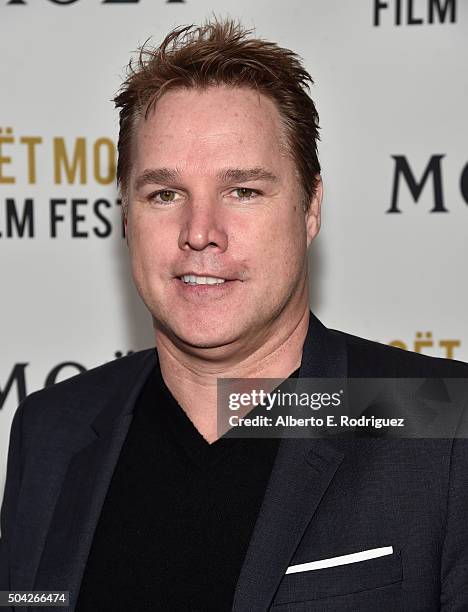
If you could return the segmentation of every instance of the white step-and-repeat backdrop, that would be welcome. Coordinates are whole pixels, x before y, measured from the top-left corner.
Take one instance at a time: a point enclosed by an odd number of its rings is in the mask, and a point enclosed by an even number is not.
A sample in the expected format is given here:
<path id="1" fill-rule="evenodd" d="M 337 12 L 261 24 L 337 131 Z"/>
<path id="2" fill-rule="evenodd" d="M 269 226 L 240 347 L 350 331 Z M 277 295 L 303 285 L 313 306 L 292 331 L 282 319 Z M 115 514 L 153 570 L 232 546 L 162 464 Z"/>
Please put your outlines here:
<path id="1" fill-rule="evenodd" d="M 131 52 L 151 36 L 156 44 L 173 26 L 202 22 L 212 14 L 236 17 L 263 37 L 299 52 L 316 83 L 312 93 L 318 107 L 322 125 L 320 153 L 325 189 L 322 233 L 310 251 L 311 297 L 314 310 L 326 325 L 409 350 L 468 361 L 467 292 L 468 225 L 468 2 L 464 0 L 265 0 L 182 0 L 0 0 L 0 269 L 1 273 L 0 438 L 0 499 L 3 489 L 10 424 L 17 405 L 26 394 L 129 352 L 153 345 L 151 320 L 132 287 L 115 183 L 116 145 L 118 122 L 111 100 L 120 84 Z"/>

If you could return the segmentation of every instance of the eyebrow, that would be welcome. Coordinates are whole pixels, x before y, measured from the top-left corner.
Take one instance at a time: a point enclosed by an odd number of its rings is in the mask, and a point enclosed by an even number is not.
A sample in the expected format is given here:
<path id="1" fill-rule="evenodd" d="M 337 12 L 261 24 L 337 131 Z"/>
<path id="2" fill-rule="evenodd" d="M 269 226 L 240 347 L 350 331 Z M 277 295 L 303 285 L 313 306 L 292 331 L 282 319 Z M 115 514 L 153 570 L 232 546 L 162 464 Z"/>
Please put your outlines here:
<path id="1" fill-rule="evenodd" d="M 237 182 L 243 182 L 257 180 L 262 180 L 272 182 L 278 182 L 278 177 L 271 172 L 261 167 L 256 167 L 254 168 L 248 168 L 244 169 L 238 168 L 229 168 L 221 171 L 217 174 L 217 178 L 224 182 L 228 182 L 232 181 Z"/>
<path id="2" fill-rule="evenodd" d="M 156 168 L 154 169 L 146 169 L 135 179 L 134 186 L 135 191 L 139 191 L 143 187 L 148 184 L 153 184 L 158 183 L 162 184 L 174 182 L 180 177 L 178 170 L 173 170 L 166 168 Z"/>
<path id="3" fill-rule="evenodd" d="M 256 167 L 252 168 L 229 168 L 221 170 L 216 174 L 217 178 L 223 182 L 244 182 L 258 180 L 262 180 L 272 182 L 278 182 L 278 177 L 268 170 L 261 167 Z M 135 191 L 139 191 L 144 186 L 150 184 L 168 184 L 177 182 L 180 178 L 180 174 L 177 169 L 161 168 L 145 169 L 135 180 L 134 185 Z"/>

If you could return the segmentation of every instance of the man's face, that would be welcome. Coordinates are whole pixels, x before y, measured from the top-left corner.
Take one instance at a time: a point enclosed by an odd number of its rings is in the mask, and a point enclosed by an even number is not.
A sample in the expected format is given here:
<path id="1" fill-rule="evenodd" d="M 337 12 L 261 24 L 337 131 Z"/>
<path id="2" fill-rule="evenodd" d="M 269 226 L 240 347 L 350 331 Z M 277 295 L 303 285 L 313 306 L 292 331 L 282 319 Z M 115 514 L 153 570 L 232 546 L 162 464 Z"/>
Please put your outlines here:
<path id="1" fill-rule="evenodd" d="M 134 158 L 129 184 L 129 207 L 126 228 L 134 278 L 140 295 L 151 312 L 158 332 L 193 350 L 218 347 L 221 351 L 248 346 L 262 340 L 278 325 L 297 319 L 307 306 L 306 252 L 308 244 L 319 229 L 320 189 L 308 215 L 303 212 L 301 184 L 293 162 L 285 150 L 283 130 L 275 104 L 267 97 L 247 88 L 213 86 L 206 89 L 175 89 L 164 94 L 147 120 L 141 119 L 137 127 Z"/>

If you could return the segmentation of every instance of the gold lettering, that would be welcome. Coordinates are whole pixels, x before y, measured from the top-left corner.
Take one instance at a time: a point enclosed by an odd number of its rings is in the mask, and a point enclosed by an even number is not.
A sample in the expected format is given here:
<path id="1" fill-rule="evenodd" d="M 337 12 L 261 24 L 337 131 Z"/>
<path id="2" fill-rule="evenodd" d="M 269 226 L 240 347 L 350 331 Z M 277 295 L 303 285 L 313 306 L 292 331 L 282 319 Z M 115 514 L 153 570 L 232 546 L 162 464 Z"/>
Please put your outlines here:
<path id="1" fill-rule="evenodd" d="M 115 179 L 116 170 L 115 149 L 114 143 L 109 138 L 98 138 L 94 144 L 93 151 L 94 173 L 94 177 L 97 183 L 105 185 L 112 183 Z M 107 164 L 104 163 L 105 173 L 101 173 L 101 152 L 102 148 L 107 149 Z"/>
<path id="2" fill-rule="evenodd" d="M 445 348 L 446 350 L 446 358 L 449 359 L 453 359 L 454 357 L 454 348 L 456 348 L 460 347 L 461 343 L 459 340 L 440 340 L 439 342 L 439 346 Z"/>
<path id="3" fill-rule="evenodd" d="M 66 178 L 69 184 L 76 182 L 76 177 L 79 172 L 79 180 L 80 184 L 86 184 L 86 140 L 82 137 L 76 139 L 73 154 L 73 158 L 71 164 L 67 155 L 64 138 L 58 137 L 53 139 L 54 153 L 54 179 L 56 184 L 62 184 L 62 167 L 65 172 Z"/>
<path id="4" fill-rule="evenodd" d="M 28 175 L 28 180 L 29 184 L 36 184 L 36 150 L 35 148 L 37 144 L 42 144 L 42 137 L 20 137 L 20 143 L 27 145 Z"/>
<path id="5" fill-rule="evenodd" d="M 403 341 L 399 340 L 394 340 L 390 342 L 389 341 L 389 346 L 391 346 L 403 349 L 403 350 L 407 350 L 407 346 Z"/>
<path id="6" fill-rule="evenodd" d="M 14 138 L 12 135 L 12 128 L 7 127 L 5 131 L 6 135 L 2 135 L 3 130 L 0 127 L 0 183 L 9 184 L 15 184 L 15 178 L 11 176 L 3 176 L 3 166 L 11 163 L 11 157 L 2 154 L 2 145 L 14 143 Z"/>
<path id="7" fill-rule="evenodd" d="M 425 332 L 425 340 L 422 332 L 416 332 L 416 338 L 414 345 L 414 352 L 421 353 L 424 347 L 433 347 L 432 332 Z"/>

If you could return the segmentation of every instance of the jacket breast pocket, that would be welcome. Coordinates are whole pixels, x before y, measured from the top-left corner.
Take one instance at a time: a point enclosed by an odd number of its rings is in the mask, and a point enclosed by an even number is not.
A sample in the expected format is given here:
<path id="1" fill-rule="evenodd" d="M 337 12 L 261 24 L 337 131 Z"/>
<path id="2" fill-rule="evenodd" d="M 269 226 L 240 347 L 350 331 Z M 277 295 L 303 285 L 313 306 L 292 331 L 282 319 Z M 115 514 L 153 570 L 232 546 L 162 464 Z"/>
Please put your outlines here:
<path id="1" fill-rule="evenodd" d="M 401 554 L 398 550 L 390 555 L 358 562 L 310 571 L 286 574 L 281 581 L 272 603 L 273 606 L 290 603 L 308 601 L 343 595 L 352 594 L 388 586 L 402 582 L 403 576 Z"/>

